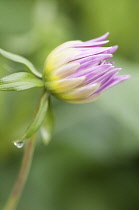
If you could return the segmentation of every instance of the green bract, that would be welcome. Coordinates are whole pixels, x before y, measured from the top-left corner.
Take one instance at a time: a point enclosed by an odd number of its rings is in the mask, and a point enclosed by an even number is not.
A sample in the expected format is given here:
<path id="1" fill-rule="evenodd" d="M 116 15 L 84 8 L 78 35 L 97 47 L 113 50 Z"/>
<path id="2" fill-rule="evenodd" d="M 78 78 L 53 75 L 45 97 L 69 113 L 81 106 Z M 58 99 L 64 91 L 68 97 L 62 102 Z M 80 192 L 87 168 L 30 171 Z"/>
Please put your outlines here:
<path id="1" fill-rule="evenodd" d="M 4 91 L 8 90 L 15 91 L 20 91 L 28 89 L 35 87 L 42 87 L 44 86 L 43 81 L 32 74 L 31 73 L 23 72 L 18 72 L 20 73 L 15 73 L 2 78 L 1 80 L 0 78 L 0 90 L 4 90 Z"/>
<path id="2" fill-rule="evenodd" d="M 36 113 L 35 117 L 32 122 L 28 127 L 24 133 L 22 137 L 21 137 L 17 140 L 13 143 L 18 146 L 18 144 L 19 144 L 24 141 L 24 140 L 29 138 L 39 129 L 41 125 L 44 120 L 47 110 L 48 106 L 48 96 L 45 92 L 41 99 L 37 112 L 37 115 Z"/>
<path id="3" fill-rule="evenodd" d="M 51 139 L 52 134 L 54 126 L 54 118 L 52 110 L 52 105 L 51 107 L 50 98 L 48 102 L 48 106 L 47 110 L 46 115 L 43 122 L 40 130 L 41 132 L 41 134 L 43 138 L 43 142 L 46 144 L 48 144 Z"/>
<path id="4" fill-rule="evenodd" d="M 31 73 L 40 78 L 42 77 L 42 74 L 38 72 L 32 63 L 25 58 L 21 56 L 8 52 L 2 49 L 0 49 L 0 54 L 5 57 L 11 60 L 25 65 Z"/>
<path id="5" fill-rule="evenodd" d="M 44 87 L 44 82 L 42 79 L 42 74 L 36 70 L 36 69 L 32 63 L 25 58 L 15 54 L 10 53 L 4 50 L 0 49 L 0 54 L 5 57 L 11 60 L 22 64 L 26 66 L 28 72 L 18 72 L 4 77 L 0 79 L 0 90 L 5 91 L 21 91 L 32 88 L 37 87 L 42 88 L 43 86 L 43 94 L 40 100 L 40 102 L 36 111 L 33 119 L 31 123 L 26 130 L 22 136 L 15 141 L 14 142 L 15 145 L 19 148 L 20 148 L 24 145 L 24 141 L 34 135 L 39 129 L 40 127 L 42 137 L 45 144 L 46 144 L 50 141 L 53 129 L 53 116 L 51 107 L 49 94 L 45 88 Z"/>

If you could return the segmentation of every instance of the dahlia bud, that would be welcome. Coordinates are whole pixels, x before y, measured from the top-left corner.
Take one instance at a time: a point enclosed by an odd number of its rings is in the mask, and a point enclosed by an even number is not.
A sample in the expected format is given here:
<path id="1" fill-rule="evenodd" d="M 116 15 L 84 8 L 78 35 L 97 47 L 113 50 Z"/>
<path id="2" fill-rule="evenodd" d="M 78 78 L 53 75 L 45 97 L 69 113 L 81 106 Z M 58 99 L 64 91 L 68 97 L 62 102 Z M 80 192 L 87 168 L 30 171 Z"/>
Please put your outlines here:
<path id="1" fill-rule="evenodd" d="M 45 83 L 46 88 L 54 95 L 58 98 L 66 102 L 71 103 L 87 103 L 96 100 L 101 94 L 103 92 L 107 89 L 129 78 L 129 75 L 117 76 L 118 72 L 122 68 L 114 68 L 113 63 L 106 60 L 111 58 L 113 53 L 117 50 L 117 46 L 109 47 L 101 47 L 105 44 L 109 42 L 105 40 L 109 33 L 106 34 L 98 38 L 88 41 L 84 42 L 80 41 L 70 41 L 63 44 L 59 46 L 50 53 L 47 58 L 46 61 L 43 75 Z"/>

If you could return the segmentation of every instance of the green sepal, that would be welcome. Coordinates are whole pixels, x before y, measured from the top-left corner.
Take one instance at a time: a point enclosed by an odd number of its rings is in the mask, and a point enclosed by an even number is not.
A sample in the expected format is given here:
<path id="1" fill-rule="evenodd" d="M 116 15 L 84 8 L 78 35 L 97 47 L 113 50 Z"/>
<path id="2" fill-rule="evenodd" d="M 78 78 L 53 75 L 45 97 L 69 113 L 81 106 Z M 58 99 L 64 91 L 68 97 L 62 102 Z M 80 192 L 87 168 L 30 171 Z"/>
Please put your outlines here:
<path id="1" fill-rule="evenodd" d="M 8 52 L 2 49 L 0 49 L 0 54 L 5 57 L 11 60 L 25 65 L 31 73 L 40 78 L 42 78 L 42 74 L 36 70 L 36 69 L 32 63 L 25 58 L 21 56 Z"/>
<path id="2" fill-rule="evenodd" d="M 48 94 L 45 92 L 41 99 L 38 109 L 38 110 L 33 120 L 32 121 L 32 122 L 28 127 L 24 133 L 23 136 L 22 136 L 18 139 L 15 141 L 14 142 L 15 145 L 17 146 L 17 145 L 22 143 L 27 139 L 34 135 L 38 130 L 42 124 L 46 115 L 47 110 L 48 106 Z"/>
<path id="3" fill-rule="evenodd" d="M 46 144 L 46 145 L 50 142 L 52 135 L 54 127 L 54 118 L 52 110 L 52 107 L 51 102 L 49 97 L 48 107 L 45 117 L 44 121 L 40 129 L 41 134 L 44 144 Z"/>
<path id="4" fill-rule="evenodd" d="M 0 90 L 7 91 L 20 91 L 28 89 L 35 87 L 43 87 L 44 85 L 43 81 L 37 77 L 30 73 L 24 72 L 18 72 L 20 73 L 15 73 L 7 76 L 0 79 Z"/>

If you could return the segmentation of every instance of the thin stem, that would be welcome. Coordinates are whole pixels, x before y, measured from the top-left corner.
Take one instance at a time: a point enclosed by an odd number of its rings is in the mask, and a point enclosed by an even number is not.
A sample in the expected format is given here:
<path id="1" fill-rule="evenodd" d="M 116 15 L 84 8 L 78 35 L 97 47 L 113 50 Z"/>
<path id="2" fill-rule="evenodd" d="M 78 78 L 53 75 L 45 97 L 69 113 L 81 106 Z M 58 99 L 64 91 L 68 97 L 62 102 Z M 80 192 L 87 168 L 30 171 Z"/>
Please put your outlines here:
<path id="1" fill-rule="evenodd" d="M 32 158 L 35 146 L 35 135 L 28 139 L 28 140 L 26 144 L 24 152 L 22 161 L 20 170 L 16 181 L 12 191 L 4 209 L 2 210 L 15 210 L 16 208 L 21 195 L 29 172 L 32 161 Z"/>

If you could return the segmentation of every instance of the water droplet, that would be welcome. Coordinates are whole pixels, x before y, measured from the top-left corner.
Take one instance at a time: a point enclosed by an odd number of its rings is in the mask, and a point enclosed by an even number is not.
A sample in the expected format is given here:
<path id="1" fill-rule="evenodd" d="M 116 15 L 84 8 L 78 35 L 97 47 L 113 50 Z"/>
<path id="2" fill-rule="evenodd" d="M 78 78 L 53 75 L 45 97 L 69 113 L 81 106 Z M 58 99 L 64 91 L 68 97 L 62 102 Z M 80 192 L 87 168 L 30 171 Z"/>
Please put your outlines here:
<path id="1" fill-rule="evenodd" d="M 17 148 L 22 148 L 24 146 L 24 142 L 22 141 L 15 141 L 14 144 Z"/>

